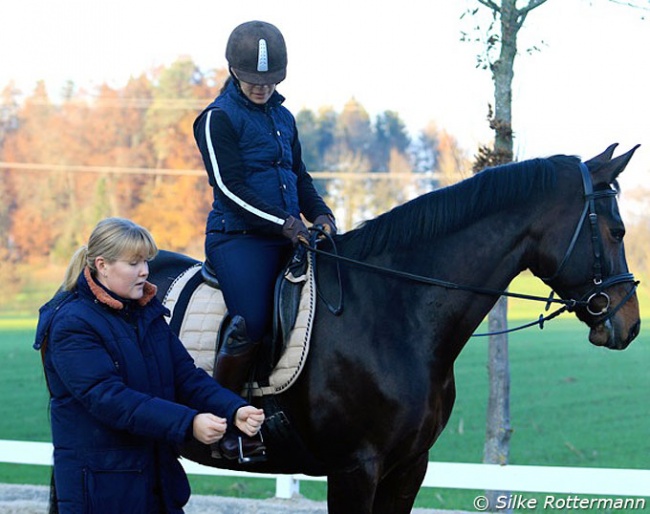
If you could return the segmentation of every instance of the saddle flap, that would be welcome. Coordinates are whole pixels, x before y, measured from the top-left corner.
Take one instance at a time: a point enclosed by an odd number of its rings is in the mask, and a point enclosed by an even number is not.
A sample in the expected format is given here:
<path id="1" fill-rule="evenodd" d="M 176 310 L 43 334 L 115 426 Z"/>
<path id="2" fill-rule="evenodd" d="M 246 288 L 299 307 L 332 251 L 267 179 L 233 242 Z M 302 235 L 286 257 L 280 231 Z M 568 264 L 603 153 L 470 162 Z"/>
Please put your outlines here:
<path id="1" fill-rule="evenodd" d="M 279 354 L 283 353 L 286 343 L 297 319 L 302 289 L 307 281 L 308 260 L 305 250 L 300 246 L 282 274 L 280 274 L 276 282 L 274 307 L 275 311 L 274 320 L 274 337 L 281 347 L 281 352 L 275 352 Z"/>

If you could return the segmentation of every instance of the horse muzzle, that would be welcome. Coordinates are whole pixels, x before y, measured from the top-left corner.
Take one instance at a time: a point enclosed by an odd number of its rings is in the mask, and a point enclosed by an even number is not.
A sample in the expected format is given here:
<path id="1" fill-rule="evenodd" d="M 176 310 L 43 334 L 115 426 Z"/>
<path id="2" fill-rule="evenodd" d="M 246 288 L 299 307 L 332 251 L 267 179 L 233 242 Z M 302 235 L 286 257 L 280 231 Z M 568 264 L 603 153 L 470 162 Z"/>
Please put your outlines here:
<path id="1" fill-rule="evenodd" d="M 594 291 L 587 295 L 583 305 L 588 318 L 586 322 L 590 327 L 589 341 L 594 345 L 619 350 L 625 349 L 638 335 L 640 331 L 639 309 L 636 291 L 639 282 L 634 280 L 632 274 L 624 274 L 609 278 Z M 629 290 L 625 290 L 625 284 L 632 284 Z M 604 288 L 611 288 L 606 292 Z"/>
<path id="2" fill-rule="evenodd" d="M 625 350 L 629 345 L 638 335 L 640 331 L 640 320 L 637 320 L 629 329 L 626 337 L 620 334 L 612 320 L 608 319 L 602 323 L 595 325 L 590 328 L 589 341 L 596 346 L 601 346 L 615 350 Z"/>

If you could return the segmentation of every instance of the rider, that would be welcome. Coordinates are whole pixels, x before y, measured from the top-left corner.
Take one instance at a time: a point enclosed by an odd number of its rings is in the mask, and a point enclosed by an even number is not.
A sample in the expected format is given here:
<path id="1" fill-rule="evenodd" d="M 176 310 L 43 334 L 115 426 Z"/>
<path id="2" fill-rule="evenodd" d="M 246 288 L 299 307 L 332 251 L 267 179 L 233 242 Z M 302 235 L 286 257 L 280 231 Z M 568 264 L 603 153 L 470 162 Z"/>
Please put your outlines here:
<path id="1" fill-rule="evenodd" d="M 335 217 L 315 188 L 303 162 L 295 118 L 282 104 L 285 98 L 276 91 L 276 85 L 286 78 L 287 52 L 283 35 L 274 25 L 261 21 L 250 21 L 237 26 L 230 36 L 225 50 L 230 74 L 219 95 L 194 121 L 194 133 L 213 191 L 212 209 L 207 218 L 205 250 L 207 260 L 216 274 L 232 321 L 215 366 L 215 378 L 223 386 L 240 393 L 249 374 L 252 361 L 262 339 L 272 324 L 274 280 L 292 253 L 292 246 L 308 239 L 308 231 L 300 215 L 330 234 L 336 234 Z"/>

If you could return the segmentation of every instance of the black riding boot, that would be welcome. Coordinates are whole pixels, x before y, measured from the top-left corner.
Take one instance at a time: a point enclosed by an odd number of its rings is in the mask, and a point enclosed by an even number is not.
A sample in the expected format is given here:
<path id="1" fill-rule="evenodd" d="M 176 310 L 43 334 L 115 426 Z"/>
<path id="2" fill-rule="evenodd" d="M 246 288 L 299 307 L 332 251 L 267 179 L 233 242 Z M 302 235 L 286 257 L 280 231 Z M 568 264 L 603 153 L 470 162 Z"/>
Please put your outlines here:
<path id="1" fill-rule="evenodd" d="M 214 371 L 214 378 L 221 385 L 237 394 L 241 394 L 260 344 L 249 339 L 247 335 L 245 321 L 243 317 L 235 315 L 224 333 L 224 341 L 217 356 Z M 226 433 L 218 445 L 218 452 L 225 458 L 233 460 L 238 459 L 240 463 L 265 461 L 265 446 L 261 436 L 252 438 L 240 432 L 236 427 L 231 427 Z"/>

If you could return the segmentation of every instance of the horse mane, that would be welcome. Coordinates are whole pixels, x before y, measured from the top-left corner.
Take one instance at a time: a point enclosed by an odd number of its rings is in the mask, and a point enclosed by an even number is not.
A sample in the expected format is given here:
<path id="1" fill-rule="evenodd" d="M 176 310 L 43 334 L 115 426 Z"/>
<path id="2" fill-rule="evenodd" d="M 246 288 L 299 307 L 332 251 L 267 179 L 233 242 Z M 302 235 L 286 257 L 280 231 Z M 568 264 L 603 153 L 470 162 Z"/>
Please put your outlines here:
<path id="1" fill-rule="evenodd" d="M 388 247 L 407 246 L 418 241 L 424 233 L 429 237 L 441 236 L 460 229 L 476 220 L 501 210 L 531 200 L 556 186 L 557 168 L 564 166 L 577 166 L 579 158 L 559 155 L 547 158 L 539 158 L 487 168 L 467 179 L 451 186 L 427 193 L 363 223 L 359 228 L 341 236 L 358 248 L 362 257 L 381 251 Z"/>

